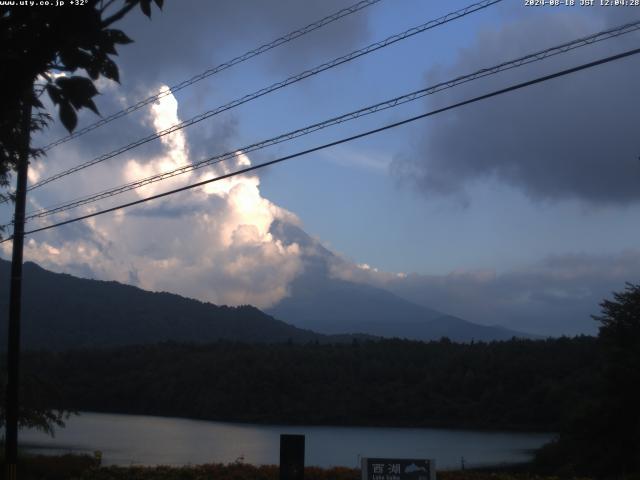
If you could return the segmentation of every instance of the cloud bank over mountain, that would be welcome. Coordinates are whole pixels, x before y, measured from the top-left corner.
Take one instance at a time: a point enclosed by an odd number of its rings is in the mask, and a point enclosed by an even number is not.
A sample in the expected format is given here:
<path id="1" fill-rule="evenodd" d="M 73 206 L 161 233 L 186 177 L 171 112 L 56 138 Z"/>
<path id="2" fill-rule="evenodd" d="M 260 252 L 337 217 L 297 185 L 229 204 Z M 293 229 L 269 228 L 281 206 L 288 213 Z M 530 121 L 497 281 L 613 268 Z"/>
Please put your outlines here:
<path id="1" fill-rule="evenodd" d="M 415 303 L 442 311 L 478 323 L 489 325 L 498 325 L 539 335 L 572 335 L 584 333 L 593 334 L 597 332 L 597 323 L 590 318 L 600 312 L 599 304 L 605 298 L 610 298 L 613 291 L 620 291 L 625 287 L 625 282 L 640 278 L 640 250 L 630 250 L 618 254 L 608 255 L 571 254 L 550 256 L 538 262 L 505 272 L 497 272 L 493 270 L 464 270 L 454 271 L 446 275 L 394 274 L 378 271 L 367 266 L 360 266 L 341 261 L 332 265 L 333 275 L 344 280 L 367 283 L 390 291 Z"/>
<path id="2" fill-rule="evenodd" d="M 362 283 L 385 289 L 416 304 L 485 325 L 502 325 L 516 330 L 543 335 L 595 333 L 595 324 L 589 316 L 598 312 L 598 303 L 613 290 L 620 290 L 626 280 L 640 277 L 640 251 L 628 251 L 615 255 L 596 256 L 581 254 L 551 256 L 539 262 L 506 272 L 484 271 L 454 271 L 447 275 L 426 275 L 382 272 L 366 264 L 358 265 L 328 250 L 301 230 L 301 222 L 294 214 L 272 203 L 260 194 L 260 178 L 256 175 L 242 175 L 201 187 L 191 192 L 168 197 L 131 209 L 95 218 L 68 228 L 48 231 L 27 241 L 24 257 L 49 269 L 91 278 L 112 279 L 151 290 L 165 290 L 219 304 L 251 304 L 263 308 L 272 307 L 288 297 L 293 282 L 305 272 L 308 285 L 314 285 L 313 278 Z M 124 165 L 106 167 L 112 178 L 122 183 L 176 168 L 190 162 L 190 140 L 182 130 L 161 139 L 161 146 L 144 153 L 135 152 Z M 239 152 L 235 161 L 172 178 L 168 181 L 149 185 L 134 192 L 133 198 L 140 198 L 250 165 L 249 157 Z M 151 108 L 149 120 L 158 131 L 179 121 L 177 100 L 170 94 Z M 10 254 L 10 243 L 2 246 L 5 256 Z M 35 174 L 50 173 L 40 165 Z M 85 207 L 86 213 L 95 207 Z"/>
<path id="3" fill-rule="evenodd" d="M 287 294 L 287 286 L 301 269 L 300 250 L 296 244 L 284 245 L 272 236 L 269 229 L 275 219 L 298 223 L 295 215 L 275 205 L 259 193 L 260 179 L 254 175 L 243 175 L 206 185 L 190 193 L 166 197 L 140 207 L 94 218 L 71 229 L 54 230 L 26 242 L 25 258 L 36 262 L 46 268 L 94 278 L 114 279 L 150 290 L 165 290 L 221 304 L 251 304 L 261 307 L 270 306 Z M 136 152 L 123 166 L 110 168 L 111 177 L 123 183 L 169 170 L 188 164 L 191 158 L 187 139 L 183 130 L 161 138 L 161 148 L 146 156 Z M 240 153 L 234 160 L 211 168 L 174 177 L 170 180 L 149 185 L 135 191 L 135 198 L 141 198 L 172 188 L 219 175 L 250 164 L 249 157 Z M 170 94 L 152 107 L 149 119 L 158 131 L 179 121 L 177 100 Z M 5 255 L 9 255 L 10 243 L 3 245 Z M 67 212 L 67 217 L 78 215 L 78 210 Z M 91 212 L 95 207 L 84 207 L 85 212 Z"/>
<path id="4" fill-rule="evenodd" d="M 220 304 L 250 304 L 269 309 L 286 299 L 302 275 L 375 286 L 413 303 L 484 325 L 498 324 L 533 334 L 594 333 L 598 303 L 627 282 L 640 280 L 640 251 L 634 248 L 638 230 L 624 225 L 639 205 L 640 152 L 635 131 L 640 119 L 637 104 L 640 69 L 637 62 L 626 61 L 451 112 L 414 128 L 374 144 L 356 143 L 329 151 L 315 158 L 314 178 L 294 168 L 265 194 L 268 176 L 245 175 L 123 211 L 35 235 L 27 240 L 25 256 L 46 268 L 90 278 L 118 280 L 152 290 L 165 290 Z M 28 196 L 32 210 L 174 168 L 252 142 L 295 126 L 315 122 L 337 112 L 323 109 L 330 100 L 350 108 L 402 92 L 379 88 L 424 72 L 425 63 L 413 62 L 387 79 L 383 51 L 326 75 L 280 92 L 269 99 L 219 115 L 52 184 Z M 100 80 L 97 102 L 102 114 L 109 114 L 181 80 L 352 3 L 337 0 L 307 3 L 288 0 L 280 2 L 172 2 L 150 22 L 138 12 L 119 26 L 137 40 L 119 55 L 123 86 Z M 47 158 L 30 164 L 31 182 L 71 167 L 275 81 L 365 44 L 368 38 L 402 30 L 411 19 L 390 19 L 393 8 L 383 3 L 367 9 L 288 45 L 139 111 L 48 152 Z M 517 6 L 510 13 L 498 12 L 478 29 L 460 34 L 468 25 L 442 27 L 443 37 L 442 62 L 421 56 L 436 32 L 414 41 L 413 49 L 386 52 L 399 59 L 422 58 L 429 67 L 423 84 L 431 84 L 628 21 L 624 9 L 578 9 L 529 14 Z M 427 110 L 569 66 L 632 47 L 638 33 L 427 97 Z M 466 209 L 474 218 L 420 204 L 421 197 L 394 202 L 406 192 L 384 192 L 382 174 L 398 148 L 390 171 L 428 198 L 454 198 L 473 203 L 474 186 L 496 186 L 528 196 L 525 214 L 499 209 L 516 196 L 486 191 L 485 210 Z M 285 151 L 241 155 L 233 162 L 173 178 L 101 203 L 100 209 L 191 183 Z M 366 251 L 380 250 L 390 265 L 415 265 L 419 273 L 379 271 L 373 260 L 340 254 L 322 247 L 322 241 L 337 242 L 347 236 Z M 587 207 L 575 223 L 593 234 L 593 242 L 574 242 L 572 210 L 554 211 L 569 204 Z M 313 240 L 300 228 L 315 214 L 328 217 L 324 238 Z M 58 123 L 35 140 L 38 146 L 65 135 Z M 294 192 L 294 183 L 312 193 L 277 200 L 273 192 Z M 326 186 L 347 192 L 328 215 L 331 197 Z M 80 126 L 96 121 L 92 112 L 81 111 Z M 299 226 L 301 234 L 293 237 L 277 225 Z M 63 219 L 94 210 L 88 206 L 55 218 Z M 359 214 L 370 223 L 356 227 L 348 222 Z M 332 215 L 341 208 L 351 216 L 339 223 Z M 366 189 L 379 197 L 379 205 L 363 198 Z M 417 2 L 403 9 L 431 8 L 431 3 Z M 542 204 L 548 208 L 533 221 L 532 211 Z M 394 233 L 386 242 L 380 242 L 382 228 Z M 365 168 L 335 170 L 336 166 L 358 165 Z M 564 244 L 553 226 L 563 225 Z M 366 171 L 376 171 L 376 181 L 367 180 Z M 444 258 L 443 263 L 420 261 L 425 258 Z M 2 244 L 2 254 L 8 258 L 10 244 Z M 401 245 L 419 245 L 410 254 Z M 509 232 L 525 230 L 525 234 L 509 238 Z M 422 16 L 435 18 L 437 7 Z M 392 223 L 391 218 L 404 216 L 405 222 Z M 497 233 L 491 231 L 498 223 L 506 226 Z M 505 255 L 506 248 L 526 253 Z M 475 261 L 486 269 L 468 268 Z M 324 178 L 316 173 L 335 169 Z M 346 87 L 356 86 L 361 98 Z M 525 235 L 532 242 L 521 246 Z"/>

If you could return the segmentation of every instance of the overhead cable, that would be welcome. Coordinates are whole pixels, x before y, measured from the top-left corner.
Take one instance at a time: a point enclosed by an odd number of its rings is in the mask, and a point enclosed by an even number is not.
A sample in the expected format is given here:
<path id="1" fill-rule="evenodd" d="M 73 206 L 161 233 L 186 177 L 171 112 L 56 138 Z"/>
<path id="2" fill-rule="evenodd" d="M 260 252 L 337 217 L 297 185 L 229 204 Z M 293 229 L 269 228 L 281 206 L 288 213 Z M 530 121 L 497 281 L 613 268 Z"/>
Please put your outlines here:
<path id="1" fill-rule="evenodd" d="M 193 125 L 220 113 L 224 112 L 317 74 L 406 39 L 418 34 L 486 8 L 504 0 L 484 0 L 461 9 L 389 37 L 385 39 L 295 75 L 291 76 L 286 79 L 239 98 L 228 103 L 171 126 L 163 130 L 137 140 L 119 148 L 37 182 L 29 186 L 28 190 L 33 190 L 58 179 L 103 162 L 109 159 L 166 135 Z"/>
<path id="2" fill-rule="evenodd" d="M 640 53 L 640 47 L 597 60 L 520 83 L 444 107 L 415 116 L 371 130 L 305 150 L 269 161 L 172 190 L 84 215 L 25 232 L 25 235 L 31 234 L 55 228 L 72 223 L 102 215 L 188 190 L 200 187 L 213 182 L 219 181 L 256 170 L 328 148 L 349 142 L 391 129 L 470 104 L 547 81 L 618 60 Z M 0 242 L 3 243 L 14 238 L 10 237 Z"/>
<path id="3" fill-rule="evenodd" d="M 243 153 L 248 153 L 281 143 L 339 124 L 404 104 L 447 89 L 481 78 L 546 59 L 581 47 L 629 33 L 640 29 L 640 20 L 587 36 L 495 65 L 443 82 L 338 116 L 258 142 L 248 145 L 193 163 L 186 164 L 178 168 L 143 178 L 126 184 L 33 212 L 27 213 L 26 220 L 45 217 L 133 190 L 144 186 L 232 159 Z"/>
<path id="4" fill-rule="evenodd" d="M 359 11 L 381 1 L 382 0 L 363 0 L 297 30 L 291 32 L 270 42 L 248 51 L 230 60 L 218 65 L 160 92 L 99 120 L 87 126 L 42 147 L 42 151 L 47 151 L 59 145 L 67 142 L 125 116 L 145 106 L 153 103 L 168 95 L 173 94 L 204 79 L 221 72 L 229 68 L 280 46 L 351 14 Z"/>

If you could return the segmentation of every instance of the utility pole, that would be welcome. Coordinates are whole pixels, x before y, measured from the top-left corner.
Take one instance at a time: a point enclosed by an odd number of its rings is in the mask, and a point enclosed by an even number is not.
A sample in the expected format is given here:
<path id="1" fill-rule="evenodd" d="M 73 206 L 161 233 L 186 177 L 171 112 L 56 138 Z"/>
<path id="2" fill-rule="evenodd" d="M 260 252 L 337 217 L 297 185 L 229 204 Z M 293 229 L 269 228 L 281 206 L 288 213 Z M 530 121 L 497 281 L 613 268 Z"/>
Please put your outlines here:
<path id="1" fill-rule="evenodd" d="M 5 435 L 5 459 L 7 467 L 7 480 L 16 480 L 17 476 L 19 389 L 20 332 L 22 285 L 22 276 L 24 229 L 28 167 L 30 148 L 31 108 L 33 84 L 30 83 L 24 94 L 21 128 L 23 139 L 23 144 L 17 164 L 17 178 L 14 219 L 10 289 L 8 337 L 7 362 L 7 373 Z"/>

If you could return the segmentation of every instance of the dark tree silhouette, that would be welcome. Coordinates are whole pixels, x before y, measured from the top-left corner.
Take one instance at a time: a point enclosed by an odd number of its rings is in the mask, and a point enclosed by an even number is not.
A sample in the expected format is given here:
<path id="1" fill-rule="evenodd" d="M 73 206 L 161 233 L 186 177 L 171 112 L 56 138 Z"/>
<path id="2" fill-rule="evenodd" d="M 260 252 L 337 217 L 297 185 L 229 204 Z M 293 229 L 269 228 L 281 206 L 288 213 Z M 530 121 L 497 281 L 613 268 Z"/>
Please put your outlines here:
<path id="1" fill-rule="evenodd" d="M 0 106 L 0 186 L 5 187 L 9 186 L 9 173 L 17 167 L 26 134 L 46 126 L 51 117 L 43 109 L 40 96 L 45 90 L 58 109 L 60 121 L 71 132 L 77 124 L 77 111 L 83 107 L 99 113 L 92 99 L 98 92 L 92 82 L 102 76 L 118 82 L 118 67 L 111 57 L 117 55 L 116 45 L 129 43 L 133 41 L 121 31 L 110 27 L 138 5 L 146 16 L 151 16 L 151 0 L 88 0 L 84 5 L 57 7 L 19 6 L 0 6 Z M 22 120 L 26 108 L 32 106 L 37 110 L 29 126 L 29 132 L 24 132 L 25 124 Z M 157 6 L 161 8 L 164 0 L 154 0 Z M 89 77 L 75 74 L 83 69 Z M 40 153 L 32 149 L 32 156 Z M 65 76 L 52 75 L 63 72 Z"/>
<path id="2" fill-rule="evenodd" d="M 24 353 L 24 373 L 34 372 L 60 385 L 58 396 L 51 397 L 49 406 L 58 404 L 83 411 L 172 416 L 228 421 L 305 424 L 455 427 L 468 428 L 558 430 L 562 422 L 583 400 L 585 391 L 591 390 L 591 372 L 596 366 L 593 337 L 586 337 L 465 344 L 440 342 L 420 342 L 394 339 L 333 344 L 282 340 L 266 344 L 264 338 L 255 343 L 225 340 L 206 344 L 169 343 L 125 346 L 114 348 L 90 348 L 61 352 L 32 351 Z M 127 318 L 130 325 L 136 325 L 142 319 L 135 315 Z M 248 335 L 253 327 L 248 324 L 245 328 Z M 216 323 L 216 315 L 212 314 L 210 320 Z"/>
<path id="3" fill-rule="evenodd" d="M 0 187 L 8 187 L 11 170 L 19 171 L 20 186 L 16 210 L 16 233 L 14 261 L 19 266 L 22 261 L 22 222 L 18 219 L 24 217 L 27 157 L 39 156 L 42 152 L 30 147 L 30 136 L 33 131 L 46 127 L 52 118 L 45 110 L 39 97 L 46 92 L 57 107 L 60 120 L 70 133 L 77 124 L 77 110 L 88 108 L 98 114 L 93 98 L 98 92 L 93 82 L 102 76 L 115 81 L 119 80 L 118 67 L 111 57 L 117 54 L 115 46 L 132 42 L 122 31 L 110 27 L 138 6 L 150 18 L 152 0 L 83 0 L 81 5 L 52 6 L 10 5 L 0 5 L 0 128 Z M 7 397 L 7 424 L 15 431 L 16 415 L 18 424 L 38 426 L 48 431 L 62 420 L 62 414 L 37 405 L 16 407 L 19 347 L 18 335 L 10 336 Z M 11 325 L 19 325 L 19 313 L 16 318 L 11 314 L 9 331 L 20 332 Z M 18 266 L 15 275 L 12 271 L 12 286 L 19 285 L 21 277 Z M 154 0 L 158 7 L 162 9 L 163 0 Z M 11 197 L 10 193 L 0 195 L 4 199 Z M 19 292 L 15 297 L 19 303 Z"/>
<path id="4" fill-rule="evenodd" d="M 640 285 L 628 284 L 623 292 L 613 293 L 613 300 L 604 300 L 601 304 L 601 315 L 592 317 L 600 323 L 597 344 L 598 368 L 591 373 L 596 389 L 592 392 L 585 392 L 583 400 L 575 407 L 575 415 L 556 441 L 542 449 L 538 454 L 538 460 L 541 465 L 568 474 L 581 474 L 605 478 L 627 476 L 640 473 Z"/>
<path id="5" fill-rule="evenodd" d="M 601 428 L 598 434 L 607 440 L 606 450 L 607 458 L 604 467 L 624 474 L 640 472 L 640 285 L 627 284 L 625 291 L 614 293 L 614 300 L 604 300 L 601 304 L 602 314 L 593 318 L 601 323 L 599 330 L 599 341 L 602 353 L 603 368 L 602 372 L 603 388 L 603 398 L 599 414 Z"/>

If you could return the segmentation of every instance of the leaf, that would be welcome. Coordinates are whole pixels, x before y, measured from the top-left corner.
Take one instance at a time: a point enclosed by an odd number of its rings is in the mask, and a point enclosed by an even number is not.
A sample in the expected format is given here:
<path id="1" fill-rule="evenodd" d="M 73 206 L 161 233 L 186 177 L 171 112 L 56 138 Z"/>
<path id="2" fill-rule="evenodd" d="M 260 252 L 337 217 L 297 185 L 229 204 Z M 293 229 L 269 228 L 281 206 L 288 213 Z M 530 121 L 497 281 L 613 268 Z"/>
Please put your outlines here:
<path id="1" fill-rule="evenodd" d="M 85 69 L 92 80 L 97 80 L 100 75 L 100 72 L 102 60 L 97 54 L 94 54 L 90 62 L 84 66 Z"/>
<path id="2" fill-rule="evenodd" d="M 86 66 L 86 70 L 92 80 L 97 80 L 100 74 L 100 71 L 98 66 L 94 63 L 95 64 L 88 65 Z"/>
<path id="3" fill-rule="evenodd" d="M 100 114 L 95 104 L 92 99 L 87 99 L 84 104 L 83 106 L 90 109 L 91 110 L 97 115 L 101 115 Z"/>
<path id="4" fill-rule="evenodd" d="M 56 83 L 61 89 L 66 97 L 72 101 L 84 98 L 90 98 L 98 94 L 98 92 L 90 78 L 78 76 L 73 76 L 71 77 L 62 77 L 57 79 Z"/>
<path id="5" fill-rule="evenodd" d="M 75 128 L 77 124 L 77 116 L 72 106 L 68 101 L 65 101 L 60 104 L 60 110 L 59 112 L 61 121 L 67 130 L 71 133 Z"/>
<path id="6" fill-rule="evenodd" d="M 85 51 L 78 48 L 68 48 L 60 51 L 60 58 L 65 67 L 72 71 L 78 68 L 83 68 L 86 64 L 91 62 L 92 58 L 92 55 Z"/>
<path id="7" fill-rule="evenodd" d="M 105 54 L 117 55 L 117 52 L 114 46 L 114 41 L 108 35 L 104 35 L 104 31 L 103 34 L 98 43 L 99 46 Z"/>
<path id="8" fill-rule="evenodd" d="M 120 82 L 119 77 L 119 71 L 117 65 L 113 61 L 108 58 L 105 58 L 101 66 L 101 73 L 106 77 L 119 83 Z"/>
<path id="9" fill-rule="evenodd" d="M 140 7 L 144 15 L 145 15 L 150 18 L 151 16 L 151 0 L 140 0 Z"/>
<path id="10" fill-rule="evenodd" d="M 61 102 L 61 92 L 59 88 L 55 85 L 51 83 L 50 83 L 45 86 L 47 87 L 46 88 L 47 92 L 53 103 L 57 105 Z"/>
<path id="11" fill-rule="evenodd" d="M 91 98 L 99 93 L 91 80 L 85 77 L 75 76 L 69 78 L 56 80 L 62 92 L 64 99 L 68 102 L 77 110 L 83 107 L 89 108 L 97 114 L 99 114 L 97 108 Z"/>
<path id="12" fill-rule="evenodd" d="M 113 44 L 108 42 L 100 46 L 106 54 L 116 55 L 117 57 L 118 53 Z"/>
<path id="13" fill-rule="evenodd" d="M 116 44 L 126 44 L 133 43 L 133 40 L 129 38 L 126 34 L 120 30 L 114 29 L 106 29 L 104 32 L 105 36 L 111 41 Z"/>

